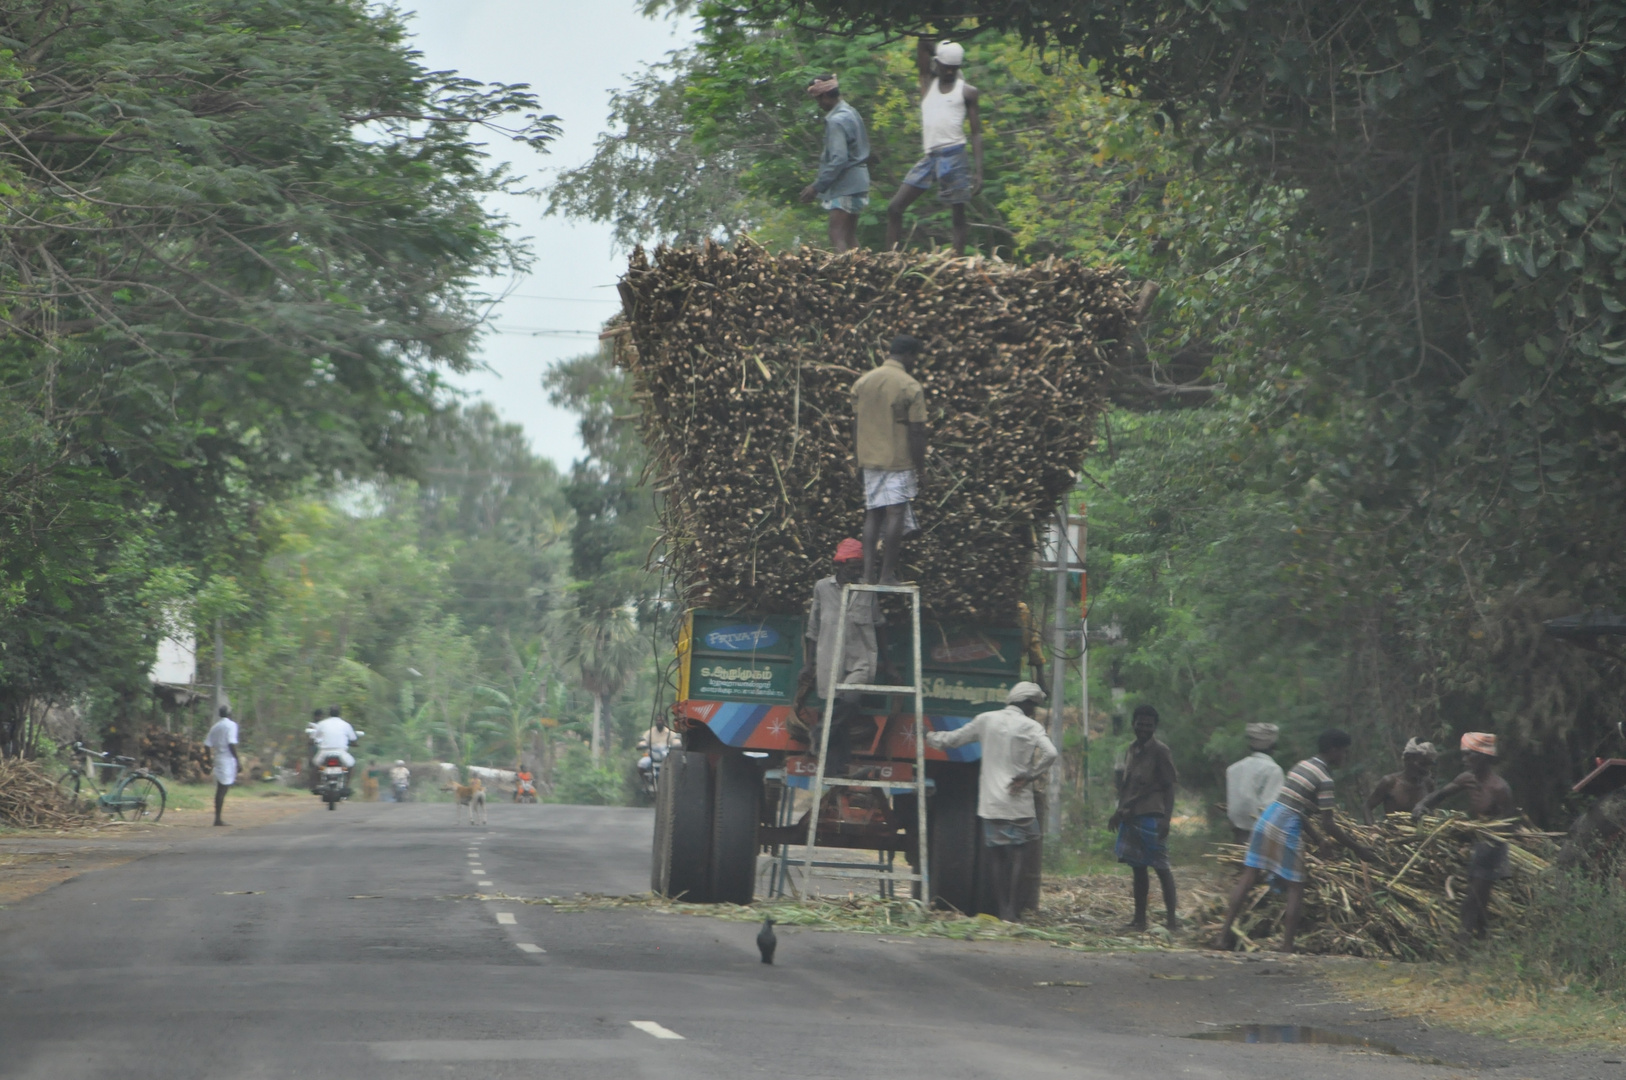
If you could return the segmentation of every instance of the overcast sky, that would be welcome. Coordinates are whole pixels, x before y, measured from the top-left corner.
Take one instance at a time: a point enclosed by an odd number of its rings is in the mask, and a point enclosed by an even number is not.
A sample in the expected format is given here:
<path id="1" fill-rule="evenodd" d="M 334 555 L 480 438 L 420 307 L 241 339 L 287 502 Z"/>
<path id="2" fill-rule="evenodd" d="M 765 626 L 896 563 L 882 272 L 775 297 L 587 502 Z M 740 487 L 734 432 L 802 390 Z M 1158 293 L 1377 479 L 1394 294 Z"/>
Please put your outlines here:
<path id="1" fill-rule="evenodd" d="M 606 120 L 609 94 L 644 63 L 659 60 L 688 41 L 688 24 L 640 18 L 630 0 L 399 0 L 429 68 L 454 69 L 470 79 L 530 83 L 548 111 L 561 117 L 563 133 L 545 158 L 516 143 L 491 143 L 493 157 L 508 160 L 538 187 L 552 169 L 573 167 L 587 160 Z M 516 282 L 494 315 L 495 330 L 484 338 L 481 358 L 490 370 L 459 378 L 459 385 L 494 404 L 503 417 L 523 424 L 536 451 L 565 468 L 584 453 L 572 415 L 549 405 L 538 380 L 550 362 L 596 349 L 599 325 L 619 308 L 613 285 L 624 267 L 625 254 L 612 252 L 609 227 L 544 217 L 545 201 L 502 197 L 491 204 L 516 222 L 518 233 L 531 238 L 536 260 L 532 273 Z M 510 283 L 493 283 L 492 292 L 500 295 Z"/>

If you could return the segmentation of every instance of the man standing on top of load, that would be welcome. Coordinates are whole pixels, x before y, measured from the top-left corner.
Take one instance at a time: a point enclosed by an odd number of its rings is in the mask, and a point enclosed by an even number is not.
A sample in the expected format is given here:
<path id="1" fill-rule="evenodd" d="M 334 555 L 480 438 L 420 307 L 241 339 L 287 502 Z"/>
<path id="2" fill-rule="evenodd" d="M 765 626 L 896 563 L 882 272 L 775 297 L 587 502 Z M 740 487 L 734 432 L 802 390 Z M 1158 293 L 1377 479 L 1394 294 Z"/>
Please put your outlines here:
<path id="1" fill-rule="evenodd" d="M 1008 922 L 1017 921 L 1022 871 L 1026 864 L 1024 849 L 1041 836 L 1036 814 L 1032 783 L 1045 774 L 1058 755 L 1054 745 L 1033 715 L 1047 695 L 1036 683 L 1023 681 L 1007 692 L 1005 708 L 981 714 L 957 730 L 927 732 L 926 741 L 934 749 L 956 748 L 975 741 L 982 744 L 977 815 L 981 820 L 998 918 Z"/>
<path id="2" fill-rule="evenodd" d="M 1248 844 L 1254 826 L 1263 810 L 1275 800 L 1284 780 L 1283 770 L 1269 754 L 1277 742 L 1279 731 L 1278 725 L 1263 723 L 1248 723 L 1245 732 L 1251 754 L 1229 765 L 1227 772 L 1227 815 L 1233 826 L 1237 844 Z"/>
<path id="3" fill-rule="evenodd" d="M 867 164 L 871 151 L 863 120 L 855 109 L 841 98 L 837 75 L 820 75 L 807 88 L 825 114 L 824 144 L 817 176 L 801 193 L 802 202 L 810 202 L 817 198 L 828 214 L 828 234 L 833 251 L 842 252 L 856 248 L 858 217 L 869 202 L 870 179 Z"/>
<path id="4" fill-rule="evenodd" d="M 917 532 L 911 502 L 916 496 L 926 451 L 924 390 L 907 368 L 914 363 L 922 343 L 915 337 L 901 334 L 893 339 L 887 360 L 858 379 L 853 386 L 855 449 L 865 488 L 866 515 L 863 532 L 864 582 L 891 585 L 902 584 L 897 574 L 899 552 L 905 535 Z M 884 539 L 879 577 L 875 570 L 877 542 Z"/>
<path id="5" fill-rule="evenodd" d="M 946 41 L 934 47 L 923 37 L 917 45 L 924 155 L 908 174 L 888 205 L 888 250 L 896 249 L 902 238 L 903 212 L 935 182 L 938 187 L 938 198 L 951 206 L 954 251 L 962 254 L 968 239 L 966 205 L 983 187 L 983 152 L 979 105 L 980 92 L 963 79 L 964 46 Z M 967 126 L 974 165 L 967 162 Z"/>
<path id="6" fill-rule="evenodd" d="M 814 689 L 821 702 L 835 693 L 826 774 L 843 776 L 850 753 L 850 721 L 858 714 L 859 691 L 833 691 L 835 683 L 876 683 L 880 666 L 881 641 L 879 628 L 885 623 L 874 592 L 855 592 L 847 608 L 847 622 L 842 651 L 838 661 L 836 645 L 844 586 L 859 582 L 864 549 L 855 538 L 841 540 L 833 556 L 834 573 L 815 583 L 806 623 L 803 667 L 794 707 L 799 708 Z M 809 734 L 814 754 L 820 749 L 817 731 Z"/>

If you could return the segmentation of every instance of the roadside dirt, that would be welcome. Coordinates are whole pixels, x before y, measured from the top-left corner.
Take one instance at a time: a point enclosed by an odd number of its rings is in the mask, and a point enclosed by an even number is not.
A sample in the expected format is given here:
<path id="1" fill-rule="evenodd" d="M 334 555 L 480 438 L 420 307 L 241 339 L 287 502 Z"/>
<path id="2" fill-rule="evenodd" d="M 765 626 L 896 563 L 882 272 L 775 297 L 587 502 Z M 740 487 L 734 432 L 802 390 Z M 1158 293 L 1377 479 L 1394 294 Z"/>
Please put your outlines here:
<path id="1" fill-rule="evenodd" d="M 179 809 L 171 808 L 158 823 L 124 823 L 115 821 L 69 830 L 0 830 L 0 907 L 19 902 L 87 872 L 118 866 L 168 848 L 176 841 L 203 831 L 214 831 L 212 809 Z M 228 826 L 220 832 L 264 825 L 319 808 L 307 792 L 276 789 L 238 794 L 228 799 L 224 816 Z"/>

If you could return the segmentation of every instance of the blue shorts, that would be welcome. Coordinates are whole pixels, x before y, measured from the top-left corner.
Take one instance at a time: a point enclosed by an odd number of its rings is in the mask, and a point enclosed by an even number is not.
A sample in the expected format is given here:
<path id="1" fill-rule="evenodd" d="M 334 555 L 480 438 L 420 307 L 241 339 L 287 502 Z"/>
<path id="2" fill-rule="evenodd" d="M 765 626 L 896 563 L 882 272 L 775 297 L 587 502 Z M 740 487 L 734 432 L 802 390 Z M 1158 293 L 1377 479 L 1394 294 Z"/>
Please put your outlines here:
<path id="1" fill-rule="evenodd" d="M 952 204 L 963 204 L 969 201 L 972 195 L 971 171 L 965 143 L 930 151 L 913 166 L 903 181 L 905 185 L 925 189 L 937 183 L 939 200 Z"/>
<path id="2" fill-rule="evenodd" d="M 858 215 L 866 208 L 870 200 L 867 193 L 851 195 L 821 197 L 820 204 L 825 211 L 840 210 L 853 215 Z"/>
<path id="3" fill-rule="evenodd" d="M 1296 811 L 1279 802 L 1273 802 L 1261 815 L 1255 825 L 1243 864 L 1291 882 L 1303 882 L 1306 878 L 1302 867 L 1303 821 Z"/>
<path id="4" fill-rule="evenodd" d="M 1152 814 L 1125 817 L 1120 824 L 1115 847 L 1115 854 L 1118 861 L 1134 867 L 1161 869 L 1169 869 L 1166 841 L 1161 835 L 1161 816 Z"/>

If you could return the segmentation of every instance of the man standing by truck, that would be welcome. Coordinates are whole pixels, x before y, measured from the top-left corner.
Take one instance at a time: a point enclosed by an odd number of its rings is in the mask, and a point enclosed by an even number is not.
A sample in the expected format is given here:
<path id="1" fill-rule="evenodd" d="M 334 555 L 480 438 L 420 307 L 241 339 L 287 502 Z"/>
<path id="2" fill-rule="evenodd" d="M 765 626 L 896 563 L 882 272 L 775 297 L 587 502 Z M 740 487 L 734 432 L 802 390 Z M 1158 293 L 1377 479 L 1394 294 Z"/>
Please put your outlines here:
<path id="1" fill-rule="evenodd" d="M 968 240 L 967 203 L 982 189 L 983 157 L 979 91 L 963 79 L 964 46 L 946 41 L 935 47 L 924 37 L 917 42 L 917 64 L 921 96 L 921 120 L 924 155 L 907 175 L 888 205 L 887 248 L 893 251 L 902 240 L 903 212 L 935 182 L 939 199 L 951 207 L 953 251 L 962 255 Z M 973 162 L 967 162 L 967 127 Z"/>
<path id="2" fill-rule="evenodd" d="M 916 531 L 911 501 L 917 496 L 926 450 L 924 388 L 908 371 L 920 352 L 921 342 L 911 335 L 897 335 L 890 345 L 888 359 L 853 383 L 855 449 L 864 484 L 866 512 L 862 548 L 864 579 L 868 584 L 901 585 L 896 569 L 904 535 Z M 875 556 L 878 543 L 883 544 L 878 577 Z"/>
<path id="3" fill-rule="evenodd" d="M 833 556 L 834 573 L 815 583 L 806 623 L 804 642 L 804 662 L 795 703 L 798 710 L 816 685 L 817 698 L 824 700 L 835 694 L 829 738 L 830 755 L 825 766 L 827 775 L 843 776 L 850 753 L 849 736 L 851 720 L 858 714 L 859 691 L 832 691 L 836 683 L 875 683 L 879 667 L 880 629 L 884 622 L 876 593 L 856 592 L 848 605 L 846 631 L 841 656 L 835 654 L 844 586 L 858 582 L 862 573 L 864 548 L 856 539 L 846 538 L 838 546 Z M 813 752 L 818 752 L 817 732 L 810 733 Z"/>
<path id="4" fill-rule="evenodd" d="M 979 714 L 971 722 L 953 731 L 927 732 L 927 744 L 935 749 L 949 749 L 980 741 L 981 751 L 978 806 L 998 918 L 1008 922 L 1016 922 L 1025 851 L 1041 834 L 1036 814 L 1032 782 L 1044 776 L 1058 755 L 1054 745 L 1033 715 L 1047 695 L 1036 683 L 1023 681 L 1010 688 L 1004 709 Z"/>
<path id="5" fill-rule="evenodd" d="M 859 216 L 869 202 L 870 179 L 867 164 L 871 151 L 863 121 L 856 109 L 842 99 L 836 74 L 825 74 L 815 79 L 806 89 L 825 113 L 823 146 L 817 177 L 801 193 L 802 202 L 812 202 L 816 197 L 828 214 L 828 234 L 833 251 L 842 252 L 856 248 Z"/>

